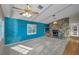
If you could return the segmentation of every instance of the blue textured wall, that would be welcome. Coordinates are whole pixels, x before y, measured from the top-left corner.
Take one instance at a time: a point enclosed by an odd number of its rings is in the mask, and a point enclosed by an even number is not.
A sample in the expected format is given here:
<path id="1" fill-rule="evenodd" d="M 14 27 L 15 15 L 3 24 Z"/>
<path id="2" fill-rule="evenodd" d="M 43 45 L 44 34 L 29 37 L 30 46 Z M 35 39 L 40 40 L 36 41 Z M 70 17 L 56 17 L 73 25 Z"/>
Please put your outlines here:
<path id="1" fill-rule="evenodd" d="M 26 40 L 28 40 L 39 37 L 44 36 L 45 30 L 44 32 L 45 28 L 43 28 L 47 26 L 47 24 L 40 23 L 28 21 L 26 21 L 18 19 L 11 18 L 5 17 L 5 44 L 9 44 L 18 42 Z M 27 24 L 36 24 L 37 26 L 37 34 L 31 35 L 27 35 Z"/>

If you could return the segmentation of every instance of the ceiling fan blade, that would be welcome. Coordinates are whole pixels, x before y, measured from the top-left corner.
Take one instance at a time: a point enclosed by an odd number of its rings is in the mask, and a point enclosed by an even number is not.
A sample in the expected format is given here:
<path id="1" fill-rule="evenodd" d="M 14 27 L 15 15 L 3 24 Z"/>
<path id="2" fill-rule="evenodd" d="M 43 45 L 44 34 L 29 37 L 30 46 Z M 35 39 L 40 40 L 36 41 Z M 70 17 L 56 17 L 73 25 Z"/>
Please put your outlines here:
<path id="1" fill-rule="evenodd" d="M 22 12 L 18 14 L 22 15 L 24 13 Z"/>
<path id="2" fill-rule="evenodd" d="M 32 11 L 29 13 L 36 14 L 40 14 L 38 12 Z"/>
<path id="3" fill-rule="evenodd" d="M 25 11 L 24 10 L 16 7 L 12 7 L 13 8 L 21 11 Z"/>

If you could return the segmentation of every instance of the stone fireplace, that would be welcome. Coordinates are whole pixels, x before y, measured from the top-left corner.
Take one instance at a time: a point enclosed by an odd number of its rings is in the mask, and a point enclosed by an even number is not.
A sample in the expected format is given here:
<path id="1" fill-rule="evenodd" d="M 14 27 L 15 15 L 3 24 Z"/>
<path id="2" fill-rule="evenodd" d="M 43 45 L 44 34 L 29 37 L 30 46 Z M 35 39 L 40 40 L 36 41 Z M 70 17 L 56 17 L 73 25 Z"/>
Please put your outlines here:
<path id="1" fill-rule="evenodd" d="M 58 38 L 63 39 L 63 38 L 67 38 L 69 34 L 69 18 L 62 18 L 64 19 L 60 19 L 49 24 L 50 37 Z M 54 24 L 54 22 L 55 22 L 55 23 Z"/>

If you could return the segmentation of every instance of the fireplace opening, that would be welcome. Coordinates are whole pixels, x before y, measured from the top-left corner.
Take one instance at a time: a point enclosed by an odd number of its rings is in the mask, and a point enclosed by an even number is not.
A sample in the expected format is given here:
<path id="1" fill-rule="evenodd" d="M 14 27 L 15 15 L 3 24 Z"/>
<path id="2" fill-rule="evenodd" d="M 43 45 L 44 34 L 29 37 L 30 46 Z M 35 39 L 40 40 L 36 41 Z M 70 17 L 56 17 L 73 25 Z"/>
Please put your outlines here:
<path id="1" fill-rule="evenodd" d="M 58 30 L 52 30 L 53 34 L 53 38 L 54 37 L 58 38 Z"/>

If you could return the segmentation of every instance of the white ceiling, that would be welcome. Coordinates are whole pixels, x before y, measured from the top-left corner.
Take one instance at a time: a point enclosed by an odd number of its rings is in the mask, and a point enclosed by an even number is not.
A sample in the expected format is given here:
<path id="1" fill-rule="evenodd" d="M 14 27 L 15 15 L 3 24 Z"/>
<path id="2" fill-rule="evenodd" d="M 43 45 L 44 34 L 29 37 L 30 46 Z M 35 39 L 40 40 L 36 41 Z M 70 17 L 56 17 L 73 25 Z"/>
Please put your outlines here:
<path id="1" fill-rule="evenodd" d="M 47 24 L 51 22 L 65 17 L 69 17 L 77 13 L 79 13 L 79 5 L 75 4 L 77 5 L 73 4 L 75 5 L 65 4 L 41 4 L 44 8 L 40 10 L 40 9 L 37 8 L 39 4 L 31 4 L 33 11 L 36 11 L 40 13 L 37 15 L 32 15 L 32 17 L 28 18 L 21 15 L 20 16 L 18 10 L 13 9 L 12 7 L 14 6 L 19 8 L 23 8 L 27 5 L 21 4 L 13 4 L 15 5 L 9 4 L 5 4 L 3 5 L 2 6 L 4 13 L 5 16 L 19 19 L 25 20 L 38 22 L 45 23 Z M 55 17 L 51 16 L 55 14 L 56 16 Z"/>

